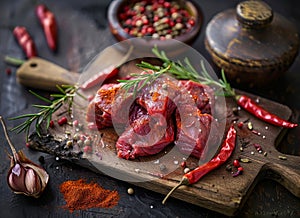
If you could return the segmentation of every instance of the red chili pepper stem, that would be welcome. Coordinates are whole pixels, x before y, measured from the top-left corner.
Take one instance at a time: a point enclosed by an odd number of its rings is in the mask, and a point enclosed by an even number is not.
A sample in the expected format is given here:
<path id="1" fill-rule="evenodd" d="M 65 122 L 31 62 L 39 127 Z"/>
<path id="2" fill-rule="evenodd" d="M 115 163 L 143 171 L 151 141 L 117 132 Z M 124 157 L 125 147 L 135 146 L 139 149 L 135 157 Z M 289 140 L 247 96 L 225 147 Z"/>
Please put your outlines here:
<path id="1" fill-rule="evenodd" d="M 179 184 L 174 187 L 173 188 L 166 196 L 163 200 L 161 204 L 165 204 L 166 200 L 170 197 L 173 192 L 183 185 L 188 185 L 196 183 L 198 181 L 204 176 L 221 165 L 226 162 L 231 155 L 235 147 L 236 137 L 236 131 L 233 125 L 229 128 L 226 138 L 223 142 L 219 153 L 212 159 L 208 162 L 204 164 L 199 166 L 193 170 L 185 174 Z"/>
<path id="2" fill-rule="evenodd" d="M 236 95 L 235 98 L 237 102 L 238 105 L 253 115 L 262 120 L 273 125 L 288 128 L 294 128 L 298 126 L 298 124 L 294 123 L 292 123 L 277 116 L 276 115 L 269 112 L 260 106 L 255 103 L 252 99 L 244 95 Z"/>

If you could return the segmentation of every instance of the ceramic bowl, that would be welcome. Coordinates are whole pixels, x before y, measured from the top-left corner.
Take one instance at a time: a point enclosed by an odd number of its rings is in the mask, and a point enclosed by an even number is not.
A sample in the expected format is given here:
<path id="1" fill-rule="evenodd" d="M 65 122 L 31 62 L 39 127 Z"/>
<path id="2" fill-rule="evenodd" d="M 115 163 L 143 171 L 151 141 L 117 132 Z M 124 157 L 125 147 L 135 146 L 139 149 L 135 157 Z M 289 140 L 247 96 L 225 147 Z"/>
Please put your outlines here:
<path id="1" fill-rule="evenodd" d="M 148 47 L 152 47 L 156 45 L 162 48 L 166 47 L 172 47 L 172 43 L 174 43 L 174 40 L 162 39 L 155 39 L 151 37 L 136 37 L 131 35 L 127 33 L 121 23 L 119 16 L 122 11 L 124 7 L 132 5 L 138 2 L 137 0 L 133 1 L 125 0 L 113 0 L 109 6 L 108 11 L 108 18 L 110 30 L 114 37 L 119 41 L 135 38 L 141 38 L 138 41 L 140 46 Z M 203 22 L 203 14 L 198 4 L 194 2 L 189 0 L 185 1 L 178 1 L 179 4 L 183 4 L 188 12 L 194 19 L 195 23 L 189 30 L 184 33 L 178 35 L 178 36 L 171 38 L 187 44 L 192 44 L 195 40 L 200 32 Z"/>

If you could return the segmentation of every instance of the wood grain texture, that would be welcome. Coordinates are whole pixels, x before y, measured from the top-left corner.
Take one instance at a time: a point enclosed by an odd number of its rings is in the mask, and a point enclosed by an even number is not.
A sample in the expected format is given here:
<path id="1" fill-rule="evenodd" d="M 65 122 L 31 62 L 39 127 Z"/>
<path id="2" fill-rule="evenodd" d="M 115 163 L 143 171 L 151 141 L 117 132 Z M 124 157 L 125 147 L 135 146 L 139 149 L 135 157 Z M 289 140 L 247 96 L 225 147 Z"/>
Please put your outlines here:
<path id="1" fill-rule="evenodd" d="M 300 171 L 299 167 L 300 161 L 300 157 L 282 154 L 275 148 L 284 132 L 282 128 L 269 125 L 259 120 L 246 112 L 241 110 L 237 116 L 232 114 L 232 108 L 236 107 L 234 100 L 229 98 L 225 101 L 228 108 L 228 122 L 235 120 L 238 122 L 247 120 L 252 123 L 254 128 L 260 135 L 255 134 L 248 129 L 245 124 L 243 128 L 236 127 L 238 135 L 235 151 L 226 164 L 205 176 L 197 184 L 182 187 L 175 191 L 172 196 L 181 200 L 227 215 L 235 215 L 245 203 L 249 195 L 257 183 L 263 179 L 267 178 L 275 180 L 284 186 L 293 194 L 300 197 Z M 118 137 L 112 128 L 105 129 L 100 131 L 93 131 L 92 134 L 97 134 L 102 136 L 95 149 L 101 154 L 101 159 L 97 154 L 88 155 L 64 150 L 63 148 L 66 141 L 66 131 L 72 135 L 76 133 L 76 129 L 69 125 L 61 127 L 58 126 L 53 129 L 49 129 L 41 139 L 34 132 L 31 136 L 31 147 L 38 150 L 52 154 L 61 158 L 69 160 L 74 163 L 97 172 L 107 174 L 111 177 L 127 181 L 134 184 L 154 191 L 160 193 L 165 194 L 180 181 L 183 174 L 182 169 L 179 165 L 174 168 L 174 160 L 181 160 L 179 152 L 172 153 L 172 157 L 177 157 L 177 159 L 171 158 L 166 158 L 160 162 L 166 166 L 167 171 L 161 171 L 160 164 L 156 163 L 157 159 L 161 158 L 170 148 L 156 155 L 148 157 L 143 157 L 130 161 L 118 158 L 115 153 L 115 143 Z M 275 113 L 282 118 L 288 119 L 291 115 L 291 110 L 287 107 L 272 101 L 248 94 L 254 99 L 259 99 L 259 104 L 268 110 Z M 232 173 L 226 170 L 226 165 L 231 164 L 233 160 L 240 158 L 248 158 L 252 163 L 241 163 L 244 169 L 243 175 L 236 177 L 232 177 Z M 197 166 L 198 162 L 195 158 L 188 158 L 187 163 L 189 167 L 193 168 Z M 258 153 L 252 144 L 260 144 L 263 150 L 263 153 Z M 80 115 L 75 118 L 79 119 L 81 123 L 85 123 L 85 115 Z M 61 116 L 58 112 L 53 118 L 57 119 Z M 280 159 L 279 156 L 285 156 L 285 160 Z M 239 149 L 243 146 L 243 152 Z M 268 155 L 263 155 L 264 151 Z"/>

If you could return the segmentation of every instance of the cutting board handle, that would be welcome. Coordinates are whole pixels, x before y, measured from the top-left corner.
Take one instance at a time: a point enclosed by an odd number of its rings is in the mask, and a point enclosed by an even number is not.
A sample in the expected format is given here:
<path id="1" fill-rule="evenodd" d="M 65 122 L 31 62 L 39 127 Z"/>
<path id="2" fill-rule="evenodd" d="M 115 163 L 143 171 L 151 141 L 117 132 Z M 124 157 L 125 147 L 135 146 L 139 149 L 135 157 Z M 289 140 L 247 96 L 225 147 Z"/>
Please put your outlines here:
<path id="1" fill-rule="evenodd" d="M 278 160 L 273 160 L 275 161 L 267 163 L 264 165 L 264 169 L 266 173 L 265 177 L 276 181 L 281 184 L 297 197 L 300 197 L 300 157 L 298 156 L 280 154 L 287 158 L 286 160 L 282 160 L 278 158 Z"/>
<path id="2" fill-rule="evenodd" d="M 27 61 L 19 67 L 16 74 L 18 82 L 23 85 L 28 87 L 46 90 L 49 91 L 57 91 L 56 85 L 72 85 L 76 83 L 79 77 L 78 73 L 71 72 L 53 63 L 43 59 L 37 57 L 33 57 Z"/>

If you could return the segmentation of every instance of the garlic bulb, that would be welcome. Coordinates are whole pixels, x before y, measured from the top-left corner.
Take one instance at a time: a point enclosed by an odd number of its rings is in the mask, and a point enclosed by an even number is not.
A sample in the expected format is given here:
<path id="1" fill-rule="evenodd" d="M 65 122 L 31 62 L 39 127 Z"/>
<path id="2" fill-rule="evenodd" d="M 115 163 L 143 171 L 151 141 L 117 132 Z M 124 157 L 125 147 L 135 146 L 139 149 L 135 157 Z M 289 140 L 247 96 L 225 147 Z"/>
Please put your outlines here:
<path id="1" fill-rule="evenodd" d="M 11 149 L 13 154 L 14 155 L 10 156 L 11 162 L 10 168 L 8 172 L 7 178 L 7 182 L 10 188 L 17 194 L 22 194 L 33 197 L 37 198 L 41 195 L 45 188 L 49 180 L 49 176 L 45 170 L 40 166 L 36 164 L 31 161 L 24 155 L 22 151 L 16 152 L 15 148 L 11 142 L 7 132 L 6 125 L 1 115 L 0 120 L 2 124 L 6 138 Z"/>

